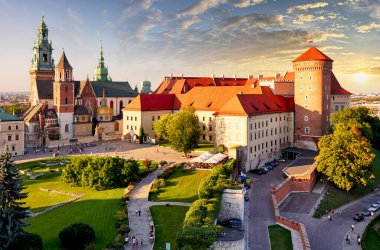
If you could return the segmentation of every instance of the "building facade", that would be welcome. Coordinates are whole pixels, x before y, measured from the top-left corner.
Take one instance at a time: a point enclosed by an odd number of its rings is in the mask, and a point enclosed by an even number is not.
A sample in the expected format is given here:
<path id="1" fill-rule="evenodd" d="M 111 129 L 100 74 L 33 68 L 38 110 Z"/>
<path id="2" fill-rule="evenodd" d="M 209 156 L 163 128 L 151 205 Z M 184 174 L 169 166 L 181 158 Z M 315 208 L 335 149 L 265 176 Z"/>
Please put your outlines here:
<path id="1" fill-rule="evenodd" d="M 24 154 L 24 123 L 22 119 L 14 115 L 6 114 L 0 107 L 0 146 L 2 151 L 6 147 L 13 156 L 22 155 Z"/>

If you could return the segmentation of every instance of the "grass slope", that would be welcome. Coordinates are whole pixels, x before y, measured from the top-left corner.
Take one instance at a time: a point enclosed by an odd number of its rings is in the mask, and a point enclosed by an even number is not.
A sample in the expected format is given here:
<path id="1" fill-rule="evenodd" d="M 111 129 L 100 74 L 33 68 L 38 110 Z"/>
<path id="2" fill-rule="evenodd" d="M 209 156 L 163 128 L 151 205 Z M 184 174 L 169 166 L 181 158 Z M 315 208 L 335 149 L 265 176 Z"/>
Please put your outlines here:
<path id="1" fill-rule="evenodd" d="M 271 250 L 293 250 L 292 240 L 291 236 L 291 232 L 287 229 L 284 228 L 279 225 L 270 225 L 269 227 L 268 225 L 269 234 L 270 238 Z"/>
<path id="2" fill-rule="evenodd" d="M 341 206 L 371 192 L 372 191 L 372 187 L 377 188 L 375 187 L 380 187 L 380 151 L 374 148 L 373 151 L 376 155 L 373 162 L 373 172 L 375 176 L 375 180 L 373 184 L 374 185 L 370 184 L 363 188 L 361 187 L 355 187 L 352 191 L 348 192 L 339 189 L 334 186 L 330 186 L 329 190 L 329 194 L 322 200 L 319 206 L 314 215 L 314 217 L 319 218 L 325 214 L 326 209 L 330 211 L 332 208 L 336 208 Z"/>
<path id="3" fill-rule="evenodd" d="M 151 195 L 150 199 L 153 201 L 165 201 L 188 202 L 192 202 L 198 199 L 198 187 L 201 181 L 209 175 L 212 171 L 202 170 L 178 169 L 166 180 L 166 186 L 159 189 L 159 193 Z"/>
<path id="4" fill-rule="evenodd" d="M 369 227 L 364 236 L 364 238 L 362 244 L 364 250 L 375 250 L 380 249 L 380 217 L 378 217 L 373 221 L 374 222 L 369 224 Z"/>
<path id="5" fill-rule="evenodd" d="M 153 219 L 155 225 L 156 235 L 154 246 L 154 249 L 157 250 L 165 249 L 166 243 L 171 243 L 171 249 L 177 249 L 176 241 L 176 237 L 181 228 L 182 228 L 186 213 L 190 207 L 174 206 L 151 206 L 150 209 Z"/>

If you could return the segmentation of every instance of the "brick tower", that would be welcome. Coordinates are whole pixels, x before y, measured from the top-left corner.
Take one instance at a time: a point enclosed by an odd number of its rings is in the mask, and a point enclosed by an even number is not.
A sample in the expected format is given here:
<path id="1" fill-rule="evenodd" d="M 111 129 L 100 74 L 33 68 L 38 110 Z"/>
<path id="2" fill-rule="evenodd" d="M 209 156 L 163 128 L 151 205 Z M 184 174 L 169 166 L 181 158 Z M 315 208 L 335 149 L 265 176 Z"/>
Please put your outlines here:
<path id="1" fill-rule="evenodd" d="M 54 60 L 52 57 L 52 42 L 48 40 L 48 28 L 44 21 L 44 17 L 42 17 L 42 20 L 38 28 L 37 40 L 34 44 L 33 49 L 33 57 L 31 61 L 31 67 L 29 72 L 30 74 L 31 88 L 30 101 L 32 106 L 39 103 L 37 92 L 36 82 L 41 80 L 45 80 L 54 81 Z"/>
<path id="2" fill-rule="evenodd" d="M 73 126 L 74 104 L 74 83 L 72 73 L 72 68 L 66 57 L 65 53 L 63 52 L 59 62 L 56 67 L 55 72 L 55 80 L 53 84 L 53 101 L 54 109 L 57 114 L 60 127 L 60 131 L 61 139 L 69 139 L 73 137 Z"/>
<path id="3" fill-rule="evenodd" d="M 330 124 L 330 103 L 332 66 L 333 60 L 313 46 L 309 48 L 309 49 L 293 61 L 293 66 L 295 73 L 294 91 L 295 113 L 295 145 L 299 147 L 313 150 L 317 150 L 317 143 L 320 137 L 327 133 L 328 128 Z"/>

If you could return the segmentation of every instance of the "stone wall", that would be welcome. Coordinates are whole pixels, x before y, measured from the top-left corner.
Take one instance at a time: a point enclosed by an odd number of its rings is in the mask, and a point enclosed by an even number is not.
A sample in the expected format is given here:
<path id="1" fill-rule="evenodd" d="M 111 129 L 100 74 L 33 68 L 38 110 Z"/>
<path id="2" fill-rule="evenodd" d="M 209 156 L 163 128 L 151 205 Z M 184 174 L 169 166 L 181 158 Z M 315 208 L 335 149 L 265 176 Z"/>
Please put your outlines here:
<path id="1" fill-rule="evenodd" d="M 242 250 L 244 245 L 244 239 L 236 241 L 221 241 L 213 243 L 213 244 L 210 248 L 210 249 L 217 250 Z"/>
<path id="2" fill-rule="evenodd" d="M 218 217 L 218 220 L 222 221 L 231 218 L 237 218 L 243 220 L 244 218 L 244 202 L 243 195 L 241 190 L 239 190 L 225 189 L 222 196 L 221 206 L 221 210 Z"/>

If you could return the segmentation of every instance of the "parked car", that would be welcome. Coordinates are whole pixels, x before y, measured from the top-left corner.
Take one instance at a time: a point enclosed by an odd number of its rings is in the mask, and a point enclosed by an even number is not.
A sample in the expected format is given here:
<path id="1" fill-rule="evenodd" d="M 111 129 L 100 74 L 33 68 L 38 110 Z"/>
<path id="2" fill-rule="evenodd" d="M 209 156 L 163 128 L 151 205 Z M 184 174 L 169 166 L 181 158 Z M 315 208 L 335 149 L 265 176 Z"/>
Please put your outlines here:
<path id="1" fill-rule="evenodd" d="M 362 212 L 362 215 L 365 216 L 370 216 L 371 213 L 370 212 L 368 209 L 364 209 Z"/>
<path id="2" fill-rule="evenodd" d="M 370 206 L 372 207 L 377 210 L 375 210 L 375 211 L 379 210 L 380 206 L 379 204 L 375 203 Z"/>
<path id="3" fill-rule="evenodd" d="M 242 220 L 235 218 L 230 218 L 230 219 L 217 223 L 222 226 L 227 228 L 236 229 L 242 231 Z"/>
<path id="4" fill-rule="evenodd" d="M 355 216 L 353 218 L 354 221 L 358 221 L 359 222 L 364 220 L 364 218 L 363 214 L 360 214 L 359 213 L 355 214 Z"/>
<path id="5" fill-rule="evenodd" d="M 379 199 L 376 203 L 380 205 L 380 201 Z"/>
<path id="6" fill-rule="evenodd" d="M 378 209 L 379 208 L 375 208 L 371 206 L 372 207 L 370 207 L 367 209 L 371 212 L 376 212 Z"/>
<path id="7" fill-rule="evenodd" d="M 263 167 L 269 169 L 267 170 L 272 170 L 275 168 L 273 166 L 269 164 L 265 164 Z"/>
<path id="8" fill-rule="evenodd" d="M 274 167 L 278 166 L 278 164 L 276 160 L 274 160 L 265 164 L 268 165 L 266 164 L 270 165 Z"/>
<path id="9" fill-rule="evenodd" d="M 286 160 L 280 157 L 281 158 L 279 158 L 275 161 L 280 162 L 286 162 Z"/>

